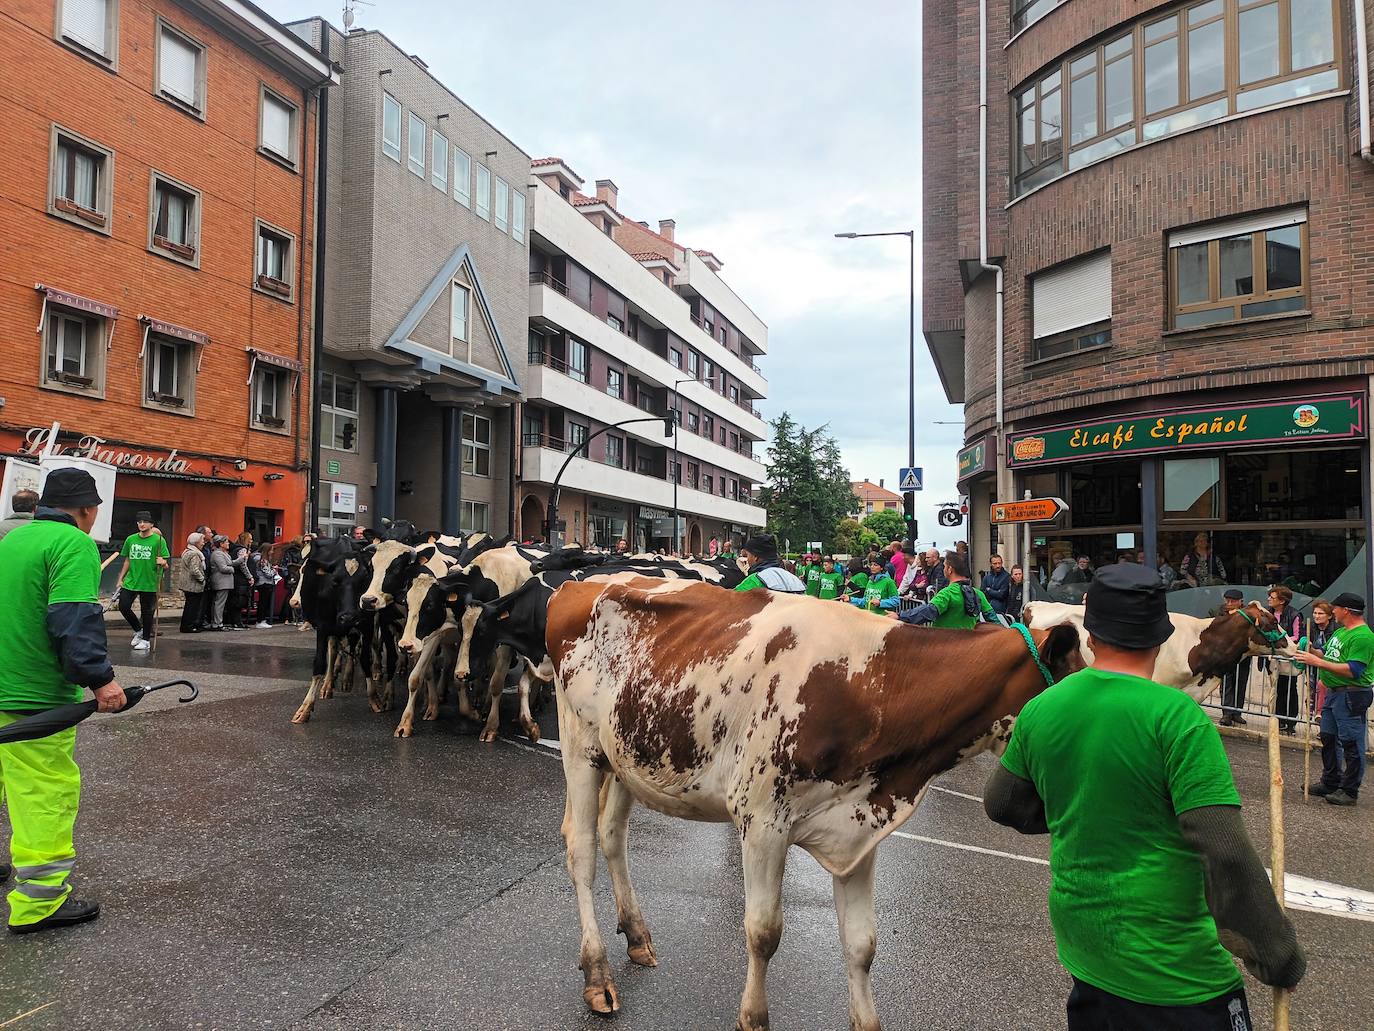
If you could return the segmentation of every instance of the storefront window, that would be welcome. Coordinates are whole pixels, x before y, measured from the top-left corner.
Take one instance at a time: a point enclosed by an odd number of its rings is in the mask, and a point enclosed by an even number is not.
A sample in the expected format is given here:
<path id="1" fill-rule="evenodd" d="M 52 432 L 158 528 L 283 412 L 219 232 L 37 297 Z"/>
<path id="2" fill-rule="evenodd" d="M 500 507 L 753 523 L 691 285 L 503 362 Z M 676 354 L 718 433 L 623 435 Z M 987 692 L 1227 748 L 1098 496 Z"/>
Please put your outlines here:
<path id="1" fill-rule="evenodd" d="M 1140 461 L 1115 461 L 1074 465 L 1069 473 L 1070 487 L 1069 493 L 1070 517 L 1073 527 L 1079 528 L 1135 525 L 1141 522 Z"/>
<path id="2" fill-rule="evenodd" d="M 1189 459 L 1171 460 L 1164 461 L 1164 519 L 1219 519 L 1221 511 L 1220 459 L 1213 457 Z"/>
<path id="3" fill-rule="evenodd" d="M 1300 453 L 1285 451 L 1235 454 L 1226 457 L 1226 517 L 1229 522 L 1306 522 L 1320 520 L 1362 520 L 1360 454 L 1359 449 L 1332 449 Z"/>

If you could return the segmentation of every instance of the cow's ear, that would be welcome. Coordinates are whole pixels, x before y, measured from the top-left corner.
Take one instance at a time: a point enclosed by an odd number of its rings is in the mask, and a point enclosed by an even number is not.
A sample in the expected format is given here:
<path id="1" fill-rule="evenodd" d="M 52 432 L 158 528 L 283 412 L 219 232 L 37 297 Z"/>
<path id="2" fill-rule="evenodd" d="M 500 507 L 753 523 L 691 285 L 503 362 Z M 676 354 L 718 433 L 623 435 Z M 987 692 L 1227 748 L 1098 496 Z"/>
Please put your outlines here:
<path id="1" fill-rule="evenodd" d="M 456 591 L 450 591 L 447 595 L 447 601 L 451 603 L 457 601 L 459 596 Z"/>
<path id="2" fill-rule="evenodd" d="M 498 615 L 498 620 L 508 620 L 511 615 L 509 611 L 503 611 Z"/>
<path id="3" fill-rule="evenodd" d="M 1083 668 L 1085 664 L 1081 654 L 1081 644 L 1077 628 L 1070 622 L 1065 622 L 1050 628 L 1039 648 L 1039 653 L 1044 664 L 1050 670 L 1056 681 L 1071 673 Z"/>

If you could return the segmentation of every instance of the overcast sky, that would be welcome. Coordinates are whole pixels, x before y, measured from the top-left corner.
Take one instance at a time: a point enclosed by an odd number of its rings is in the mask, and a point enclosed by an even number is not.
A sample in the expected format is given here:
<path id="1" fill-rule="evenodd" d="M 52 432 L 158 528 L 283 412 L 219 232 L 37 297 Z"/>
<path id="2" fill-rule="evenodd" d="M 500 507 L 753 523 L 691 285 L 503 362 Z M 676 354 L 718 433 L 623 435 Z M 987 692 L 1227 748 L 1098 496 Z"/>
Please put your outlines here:
<path id="1" fill-rule="evenodd" d="M 357 26 L 378 29 L 427 62 L 432 73 L 534 157 L 560 155 L 589 182 L 610 177 L 620 189 L 618 207 L 631 219 L 676 219 L 679 242 L 714 252 L 724 262 L 723 277 L 770 328 L 769 354 L 760 361 L 771 388 L 762 409 L 767 419 L 787 410 L 806 426 L 829 424 L 854 479 L 884 479 L 891 488 L 906 457 L 907 240 L 837 240 L 834 232 L 899 230 L 919 226 L 919 4 L 877 0 L 858 17 L 849 5 L 810 0 L 701 0 L 687 7 L 612 0 L 580 9 L 541 0 L 512 4 L 449 4 L 426 0 L 377 0 L 376 6 L 357 6 Z M 921 535 L 945 544 L 962 535 L 935 526 L 936 504 L 955 499 L 955 453 L 962 441 L 961 426 L 934 423 L 961 419 L 960 409 L 946 404 L 922 338 L 917 294 L 917 464 L 925 469 L 925 492 L 917 497 Z M 341 3 L 326 8 L 311 0 L 258 0 L 282 21 L 320 14 L 340 25 Z"/>

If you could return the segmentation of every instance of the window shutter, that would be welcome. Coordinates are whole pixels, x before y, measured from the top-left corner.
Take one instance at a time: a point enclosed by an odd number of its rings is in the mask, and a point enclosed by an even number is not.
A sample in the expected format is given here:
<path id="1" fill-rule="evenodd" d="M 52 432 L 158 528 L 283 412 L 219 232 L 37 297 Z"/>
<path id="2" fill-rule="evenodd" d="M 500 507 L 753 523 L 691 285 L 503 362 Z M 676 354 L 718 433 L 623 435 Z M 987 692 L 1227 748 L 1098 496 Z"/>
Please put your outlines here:
<path id="1" fill-rule="evenodd" d="M 64 0 L 62 7 L 63 34 L 70 37 L 100 54 L 107 54 L 107 0 Z"/>
<path id="2" fill-rule="evenodd" d="M 197 105 L 197 70 L 199 50 L 174 32 L 163 29 L 160 37 L 159 70 L 161 90 L 193 106 Z"/>
<path id="3" fill-rule="evenodd" d="M 1307 221 L 1306 209 L 1300 207 L 1254 214 L 1247 217 L 1222 223 L 1214 223 L 1204 227 L 1191 228 L 1170 234 L 1168 245 L 1172 248 L 1233 236 L 1301 224 Z"/>
<path id="4" fill-rule="evenodd" d="M 1077 328 L 1111 319 L 1111 272 L 1110 251 L 1104 251 L 1034 277 L 1032 281 L 1033 330 L 1036 340 Z"/>
<path id="5" fill-rule="evenodd" d="M 292 109 L 270 94 L 263 93 L 263 146 L 280 156 L 290 158 L 292 138 L 291 124 L 292 120 Z"/>

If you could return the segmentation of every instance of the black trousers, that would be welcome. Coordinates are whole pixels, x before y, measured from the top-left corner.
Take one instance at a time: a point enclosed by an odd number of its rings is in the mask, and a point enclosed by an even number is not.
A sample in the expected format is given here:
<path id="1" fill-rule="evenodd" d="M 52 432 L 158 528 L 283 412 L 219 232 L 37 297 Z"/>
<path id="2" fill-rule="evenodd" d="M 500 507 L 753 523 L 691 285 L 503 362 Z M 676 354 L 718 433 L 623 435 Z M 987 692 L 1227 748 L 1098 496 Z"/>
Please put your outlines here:
<path id="1" fill-rule="evenodd" d="M 156 606 L 157 592 L 134 592 L 122 587 L 120 593 L 119 610 L 130 627 L 138 634 L 142 634 L 148 641 L 156 635 L 154 612 Z M 133 615 L 133 606 L 136 599 L 139 603 L 141 620 Z"/>
<path id="2" fill-rule="evenodd" d="M 1241 658 L 1240 662 L 1222 677 L 1221 702 L 1224 715 L 1230 715 L 1244 710 L 1251 666 L 1250 658 L 1246 656 Z"/>
<path id="3" fill-rule="evenodd" d="M 181 633 L 189 633 L 200 628 L 203 615 L 206 592 L 186 592 L 184 596 L 185 601 L 179 628 Z"/>
<path id="4" fill-rule="evenodd" d="M 1209 1001 L 1189 1006 L 1158 1006 L 1134 1002 L 1104 991 L 1075 978 L 1067 1004 L 1067 1031 L 1254 1031 L 1243 987 Z"/>

